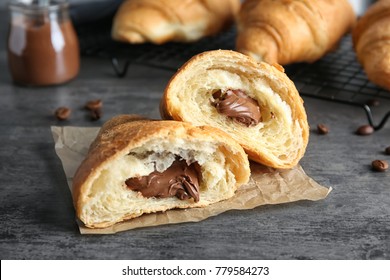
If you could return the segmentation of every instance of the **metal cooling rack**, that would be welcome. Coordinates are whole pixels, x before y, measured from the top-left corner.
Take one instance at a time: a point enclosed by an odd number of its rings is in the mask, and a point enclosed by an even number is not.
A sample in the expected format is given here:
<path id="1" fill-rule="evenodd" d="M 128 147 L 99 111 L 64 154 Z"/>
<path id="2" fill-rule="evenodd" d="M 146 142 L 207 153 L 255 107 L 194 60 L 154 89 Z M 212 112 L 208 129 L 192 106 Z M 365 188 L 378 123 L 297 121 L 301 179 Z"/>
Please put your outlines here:
<path id="1" fill-rule="evenodd" d="M 302 64 L 291 66 L 295 68 L 295 72 L 287 73 L 294 82 L 301 95 L 324 100 L 362 108 L 366 114 L 368 122 L 375 130 L 382 129 L 390 116 L 389 110 L 376 125 L 371 108 L 378 104 L 387 105 L 390 109 L 390 92 L 380 88 L 369 81 L 357 59 L 353 49 L 351 36 L 346 36 L 341 42 L 339 48 L 334 52 L 328 53 L 325 57 L 313 64 Z"/>
<path id="2" fill-rule="evenodd" d="M 294 64 L 286 67 L 286 73 L 294 82 L 299 92 L 303 96 L 362 108 L 366 115 L 368 123 L 376 130 L 383 128 L 390 116 L 390 110 L 385 114 L 378 123 L 375 124 L 372 107 L 377 103 L 390 106 L 390 92 L 384 90 L 369 82 L 354 53 L 350 36 L 346 36 L 342 40 L 337 50 L 328 54 L 320 60 L 312 64 Z M 77 29 L 79 36 L 82 55 L 99 57 L 108 59 L 111 63 L 117 77 L 124 77 L 128 71 L 131 71 L 131 66 L 136 64 L 143 65 L 175 72 L 185 62 L 194 55 L 207 50 L 224 49 L 234 49 L 235 33 L 234 29 L 217 36 L 206 38 L 192 44 L 170 43 L 158 46 L 152 44 L 132 45 L 116 42 L 110 39 L 110 32 L 107 28 L 107 24 L 103 23 L 102 27 L 94 25 L 94 29 L 100 32 L 91 32 L 89 28 Z"/>
<path id="3" fill-rule="evenodd" d="M 231 30 L 218 36 L 201 39 L 195 43 L 188 44 L 180 43 L 167 43 L 159 46 L 151 44 L 133 45 L 112 41 L 109 30 L 94 26 L 94 30 L 99 30 L 99 33 L 91 32 L 90 28 L 84 26 L 83 28 L 78 28 L 77 30 L 80 40 L 80 46 L 82 55 L 91 56 L 96 56 L 109 59 L 112 63 L 115 73 L 120 77 L 125 76 L 131 65 L 139 64 L 172 71 L 176 71 L 185 62 L 194 55 L 204 51 L 216 49 L 234 49 L 234 41 L 235 31 Z"/>

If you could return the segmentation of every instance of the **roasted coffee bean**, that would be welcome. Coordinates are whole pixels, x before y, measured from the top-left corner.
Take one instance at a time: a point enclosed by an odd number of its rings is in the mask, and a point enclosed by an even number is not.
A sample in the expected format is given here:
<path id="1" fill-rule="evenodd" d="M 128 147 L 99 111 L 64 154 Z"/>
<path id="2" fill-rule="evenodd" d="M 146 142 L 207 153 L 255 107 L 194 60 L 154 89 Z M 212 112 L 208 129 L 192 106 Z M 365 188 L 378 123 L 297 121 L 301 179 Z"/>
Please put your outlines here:
<path id="1" fill-rule="evenodd" d="M 367 100 L 366 103 L 369 107 L 370 106 L 375 107 L 380 105 L 380 103 L 378 99 L 369 99 L 371 100 Z"/>
<path id="2" fill-rule="evenodd" d="M 71 110 L 69 108 L 65 107 L 60 107 L 56 109 L 55 113 L 55 117 L 59 120 L 61 121 L 66 120 L 68 119 L 71 113 Z"/>
<path id="3" fill-rule="evenodd" d="M 356 133 L 357 135 L 361 135 L 363 136 L 372 134 L 374 132 L 374 128 L 372 126 L 368 125 L 362 125 L 364 126 L 360 126 L 357 130 Z"/>
<path id="4" fill-rule="evenodd" d="M 372 163 L 372 168 L 376 171 L 383 172 L 387 170 L 389 166 L 388 162 L 384 160 L 374 160 Z"/>
<path id="5" fill-rule="evenodd" d="M 102 108 L 103 103 L 101 103 L 103 102 L 99 99 L 95 100 L 91 100 L 86 103 L 85 108 L 92 111 L 92 110 L 96 110 Z"/>
<path id="6" fill-rule="evenodd" d="M 94 121 L 99 120 L 101 118 L 102 114 L 102 110 L 99 108 L 100 109 L 92 110 L 91 111 L 91 119 Z"/>
<path id="7" fill-rule="evenodd" d="M 322 124 L 318 124 L 317 126 L 317 130 L 318 134 L 325 135 L 323 134 L 327 134 L 329 133 L 329 129 L 326 125 Z"/>
<path id="8" fill-rule="evenodd" d="M 386 155 L 390 155 L 390 146 L 385 149 L 385 153 Z"/>

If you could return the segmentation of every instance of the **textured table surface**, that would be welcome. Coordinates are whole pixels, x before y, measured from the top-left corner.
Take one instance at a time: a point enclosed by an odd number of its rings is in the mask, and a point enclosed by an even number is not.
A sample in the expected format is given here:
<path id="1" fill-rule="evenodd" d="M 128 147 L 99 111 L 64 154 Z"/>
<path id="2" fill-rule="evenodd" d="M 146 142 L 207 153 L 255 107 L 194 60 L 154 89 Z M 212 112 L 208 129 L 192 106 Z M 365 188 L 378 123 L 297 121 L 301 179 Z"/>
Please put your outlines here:
<path id="1" fill-rule="evenodd" d="M 80 75 L 73 81 L 63 86 L 43 88 L 26 88 L 13 85 L 8 72 L 5 45 L 6 38 L 5 25 L 1 23 L 0 32 L 0 165 L 0 259 L 246 259 L 390 259 L 390 171 L 379 173 L 371 171 L 371 161 L 378 158 L 390 160 L 383 150 L 390 145 L 390 123 L 373 135 L 363 137 L 353 134 L 357 127 L 367 122 L 362 109 L 309 98 L 304 99 L 312 131 L 307 152 L 301 163 L 306 172 L 315 180 L 323 185 L 333 187 L 331 194 L 324 200 L 316 202 L 303 201 L 281 205 L 261 207 L 246 211 L 230 211 L 198 223 L 189 223 L 140 229 L 104 236 L 81 236 L 77 228 L 71 198 L 60 161 L 55 153 L 50 129 L 51 125 L 98 126 L 116 114 L 125 113 L 141 114 L 155 118 L 159 117 L 158 105 L 163 91 L 172 72 L 141 66 L 133 66 L 125 78 L 120 79 L 115 76 L 109 62 L 104 59 L 83 57 Z M 104 103 L 102 120 L 92 122 L 82 106 L 91 99 L 102 99 Z M 52 113 L 58 106 L 67 106 L 73 110 L 71 118 L 65 122 L 56 121 Z M 329 135 L 319 135 L 314 131 L 317 123 L 326 123 L 330 129 Z M 374 109 L 379 116 L 389 110 L 385 105 Z"/>

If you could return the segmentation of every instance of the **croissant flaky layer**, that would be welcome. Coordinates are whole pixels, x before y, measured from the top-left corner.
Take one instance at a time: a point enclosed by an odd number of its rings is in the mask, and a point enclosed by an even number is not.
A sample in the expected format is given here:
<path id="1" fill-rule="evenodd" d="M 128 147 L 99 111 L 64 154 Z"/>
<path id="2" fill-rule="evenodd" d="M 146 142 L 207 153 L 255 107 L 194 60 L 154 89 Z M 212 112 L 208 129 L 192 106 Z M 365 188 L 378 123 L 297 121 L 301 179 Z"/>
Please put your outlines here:
<path id="1" fill-rule="evenodd" d="M 362 65 L 370 81 L 390 91 L 390 0 L 381 0 L 372 5 L 358 21 L 353 31 L 353 40 L 354 46 L 358 59 Z"/>
<path id="2" fill-rule="evenodd" d="M 190 42 L 195 41 L 205 36 L 213 35 L 225 29 L 233 23 L 240 7 L 240 0 L 126 0 L 120 7 L 114 18 L 112 32 L 112 37 L 116 40 L 135 44 L 149 42 L 156 44 L 160 44 L 171 41 L 182 42 Z"/>
<path id="3" fill-rule="evenodd" d="M 232 197 L 238 187 L 249 180 L 250 172 L 248 158 L 241 146 L 223 132 L 211 127 L 196 127 L 187 123 L 172 121 L 165 121 L 139 120 L 131 116 L 122 115 L 114 118 L 104 125 L 92 145 L 85 159 L 81 164 L 73 179 L 73 198 L 78 218 L 88 227 L 101 228 L 148 213 L 177 208 L 203 207 L 216 202 Z"/>
<path id="4" fill-rule="evenodd" d="M 252 160 L 276 168 L 289 168 L 297 164 L 304 154 L 308 142 L 309 132 L 306 114 L 302 100 L 294 84 L 282 70 L 282 66 L 277 68 L 263 62 L 259 63 L 247 56 L 234 51 L 218 50 L 202 53 L 195 56 L 179 69 L 167 85 L 160 107 L 162 118 L 188 122 L 197 125 L 206 125 L 218 128 L 228 133 L 241 144 Z"/>
<path id="5" fill-rule="evenodd" d="M 296 62 L 312 62 L 317 60 L 323 56 L 329 51 L 336 47 L 338 42 L 342 36 L 352 28 L 355 21 L 355 15 L 352 7 L 346 0 L 246 0 L 243 4 L 238 17 L 238 34 L 236 42 L 236 50 L 253 57 L 258 61 L 264 61 L 270 63 L 278 63 L 284 65 Z"/>

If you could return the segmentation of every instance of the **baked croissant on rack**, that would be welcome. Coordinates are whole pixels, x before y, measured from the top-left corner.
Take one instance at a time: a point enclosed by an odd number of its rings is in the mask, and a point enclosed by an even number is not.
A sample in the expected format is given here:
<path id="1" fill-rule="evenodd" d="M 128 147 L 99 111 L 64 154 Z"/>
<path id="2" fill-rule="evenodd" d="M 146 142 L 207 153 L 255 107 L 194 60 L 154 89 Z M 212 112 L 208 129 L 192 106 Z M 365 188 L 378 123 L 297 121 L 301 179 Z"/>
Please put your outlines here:
<path id="1" fill-rule="evenodd" d="M 266 63 L 258 63 L 250 57 L 237 52 L 225 50 L 216 50 L 202 53 L 193 57 L 175 74 L 166 87 L 160 106 L 160 110 L 162 118 L 188 122 L 197 125 L 206 125 L 218 128 L 228 133 L 243 146 L 250 159 L 268 166 L 279 168 L 290 168 L 297 164 L 304 154 L 308 142 L 309 130 L 303 102 L 294 84 L 283 71 L 281 66 L 274 67 Z"/>
<path id="2" fill-rule="evenodd" d="M 116 40 L 135 44 L 149 42 L 156 44 L 162 44 L 169 41 L 182 42 L 190 42 L 195 41 L 203 37 L 216 34 L 226 28 L 233 23 L 241 5 L 240 0 L 126 0 L 120 7 L 113 20 L 112 37 Z"/>
<path id="3" fill-rule="evenodd" d="M 319 59 L 329 51 L 336 47 L 338 42 L 344 34 L 351 29 L 355 21 L 355 15 L 352 7 L 347 0 L 246 0 L 243 4 L 238 17 L 238 33 L 236 43 L 236 50 L 252 57 L 259 61 L 264 61 L 270 63 L 278 63 L 284 65 L 297 62 L 313 62 Z"/>
<path id="4" fill-rule="evenodd" d="M 88 227 L 95 228 L 101 228 L 148 213 L 177 208 L 203 207 L 216 202 L 232 197 L 238 187 L 249 180 L 250 172 L 248 158 L 241 146 L 223 132 L 211 127 L 196 127 L 187 123 L 171 121 L 134 120 L 133 116 L 117 116 L 106 123 L 101 129 L 96 139 L 92 144 L 86 157 L 79 167 L 73 179 L 73 198 L 78 218 Z"/>
<path id="5" fill-rule="evenodd" d="M 359 61 L 362 65 L 370 81 L 390 91 L 390 0 L 381 0 L 372 5 L 358 21 L 353 31 L 353 44 Z"/>

